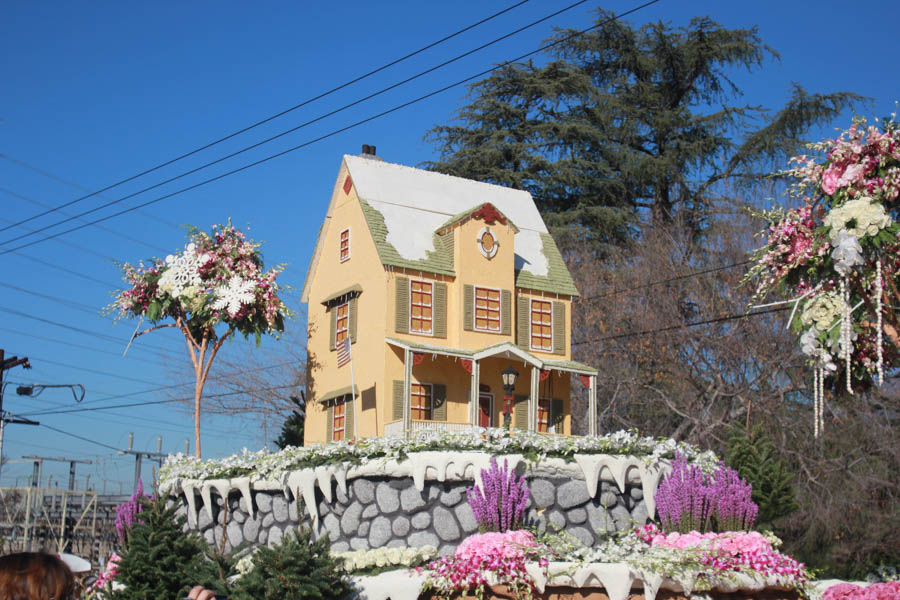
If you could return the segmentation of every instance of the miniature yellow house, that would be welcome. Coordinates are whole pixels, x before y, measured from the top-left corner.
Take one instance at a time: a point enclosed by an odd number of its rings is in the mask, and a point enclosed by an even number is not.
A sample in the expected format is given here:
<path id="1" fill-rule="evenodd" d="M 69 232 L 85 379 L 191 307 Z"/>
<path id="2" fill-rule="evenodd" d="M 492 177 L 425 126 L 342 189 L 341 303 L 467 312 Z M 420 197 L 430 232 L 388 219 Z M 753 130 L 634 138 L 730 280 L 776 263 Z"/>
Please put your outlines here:
<path id="1" fill-rule="evenodd" d="M 502 426 L 504 409 L 511 410 L 513 427 L 551 434 L 571 434 L 570 383 L 572 373 L 588 388 L 590 434 L 596 422 L 596 369 L 570 360 L 571 304 L 578 293 L 556 245 L 527 192 L 388 163 L 374 155 L 374 147 L 364 146 L 362 156 L 344 155 L 303 289 L 302 300 L 308 304 L 308 365 L 305 444 L 378 436 L 397 436 L 424 429 L 466 431 L 475 426 Z M 518 374 L 512 394 L 506 394 L 501 376 L 511 368 Z M 504 397 L 513 397 L 512 408 L 504 406 Z"/>

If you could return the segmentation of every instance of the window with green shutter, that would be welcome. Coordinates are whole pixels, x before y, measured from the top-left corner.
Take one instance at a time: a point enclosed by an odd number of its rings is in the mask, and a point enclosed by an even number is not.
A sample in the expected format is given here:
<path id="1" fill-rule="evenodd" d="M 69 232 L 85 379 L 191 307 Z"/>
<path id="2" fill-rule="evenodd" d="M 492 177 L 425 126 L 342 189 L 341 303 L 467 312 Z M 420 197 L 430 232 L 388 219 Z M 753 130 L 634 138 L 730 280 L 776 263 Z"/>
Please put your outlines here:
<path id="1" fill-rule="evenodd" d="M 527 351 L 529 347 L 530 330 L 529 327 L 529 298 L 522 296 L 517 296 L 517 323 L 516 342 L 519 347 Z"/>
<path id="2" fill-rule="evenodd" d="M 330 323 L 329 342 L 329 346 L 330 350 L 335 350 L 336 346 L 335 341 L 336 331 L 337 313 L 336 306 L 332 306 L 327 309 L 330 314 Z"/>
<path id="3" fill-rule="evenodd" d="M 326 442 L 330 442 L 333 441 L 333 417 L 334 419 L 333 407 L 331 403 L 328 403 L 326 411 Z"/>
<path id="4" fill-rule="evenodd" d="M 446 385 L 440 384 L 432 384 L 432 420 L 437 421 L 447 421 L 447 389 Z"/>
<path id="5" fill-rule="evenodd" d="M 501 295 L 501 331 L 502 335 L 511 335 L 511 326 L 512 316 L 511 312 L 512 296 L 511 292 L 508 290 L 502 290 Z"/>
<path id="6" fill-rule="evenodd" d="M 553 304 L 553 350 L 554 354 L 566 354 L 565 344 L 566 334 L 566 317 L 565 304 L 556 300 Z"/>
<path id="7" fill-rule="evenodd" d="M 398 333 L 409 333 L 409 315 L 410 307 L 409 284 L 409 279 L 405 277 L 397 277 L 395 280 L 395 331 Z"/>
<path id="8" fill-rule="evenodd" d="M 554 398 L 551 405 L 551 413 L 550 418 L 557 434 L 564 434 L 563 426 L 564 418 L 563 400 Z"/>
<path id="9" fill-rule="evenodd" d="M 344 439 L 355 439 L 355 403 L 352 395 L 346 395 L 343 400 L 345 409 L 345 428 Z"/>
<path id="10" fill-rule="evenodd" d="M 357 339 L 358 306 L 358 298 L 354 297 L 349 302 L 349 334 L 352 343 L 356 343 Z"/>
<path id="11" fill-rule="evenodd" d="M 474 329 L 474 287 L 471 285 L 463 285 L 463 322 L 464 330 L 471 331 Z"/>
<path id="12" fill-rule="evenodd" d="M 403 410 L 404 400 L 403 396 L 404 388 L 404 382 L 401 380 L 394 380 L 393 383 L 392 408 L 392 419 L 395 421 L 403 419 Z"/>
<path id="13" fill-rule="evenodd" d="M 434 313 L 433 336 L 439 338 L 447 338 L 447 284 L 439 281 L 434 284 Z"/>
<path id="14" fill-rule="evenodd" d="M 528 396 L 522 395 L 514 395 L 513 420 L 513 426 L 518 429 L 524 430 L 528 430 Z"/>

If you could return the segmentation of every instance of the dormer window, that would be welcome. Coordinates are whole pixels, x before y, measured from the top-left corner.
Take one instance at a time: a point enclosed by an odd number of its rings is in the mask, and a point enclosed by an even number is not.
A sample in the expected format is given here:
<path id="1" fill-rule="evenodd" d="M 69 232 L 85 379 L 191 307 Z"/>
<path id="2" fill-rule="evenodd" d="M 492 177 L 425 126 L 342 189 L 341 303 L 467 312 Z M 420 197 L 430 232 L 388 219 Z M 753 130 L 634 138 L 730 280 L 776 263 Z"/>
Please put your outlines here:
<path id="1" fill-rule="evenodd" d="M 533 299 L 531 301 L 531 325 L 530 330 L 531 336 L 530 347 L 534 350 L 549 352 L 553 352 L 553 316 L 552 303 L 548 301 Z"/>
<path id="2" fill-rule="evenodd" d="M 433 331 L 433 287 L 431 282 L 410 280 L 410 332 L 415 333 L 431 335 Z"/>
<path id="3" fill-rule="evenodd" d="M 340 232 L 339 253 L 339 258 L 340 262 L 344 262 L 350 259 L 350 229 L 348 228 Z"/>

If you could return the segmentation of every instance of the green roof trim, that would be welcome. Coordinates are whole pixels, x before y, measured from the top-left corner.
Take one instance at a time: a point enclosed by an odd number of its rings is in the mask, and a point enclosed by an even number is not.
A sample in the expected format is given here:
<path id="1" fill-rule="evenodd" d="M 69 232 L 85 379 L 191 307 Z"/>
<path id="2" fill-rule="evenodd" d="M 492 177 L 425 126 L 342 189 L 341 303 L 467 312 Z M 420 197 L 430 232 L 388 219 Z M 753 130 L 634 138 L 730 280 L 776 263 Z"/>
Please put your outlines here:
<path id="1" fill-rule="evenodd" d="M 325 299 L 321 303 L 326 306 L 331 303 L 332 303 L 345 296 L 352 295 L 357 296 L 362 293 L 362 288 L 359 284 L 355 284 L 336 293 L 331 294 Z"/>
<path id="2" fill-rule="evenodd" d="M 365 218 L 380 258 L 383 265 L 388 265 L 443 275 L 455 276 L 453 265 L 453 247 L 452 236 L 440 236 L 435 233 L 433 237 L 434 251 L 427 253 L 426 259 L 410 260 L 402 257 L 393 245 L 385 240 L 388 232 L 383 215 L 360 197 L 360 204 Z"/>
<path id="3" fill-rule="evenodd" d="M 489 202 L 485 202 L 468 210 L 458 214 L 452 217 L 438 228 L 437 231 L 440 231 L 452 226 L 466 219 L 475 212 L 481 209 L 486 204 L 490 204 Z M 503 216 L 503 218 L 507 220 L 507 225 L 512 226 L 516 233 L 519 229 L 512 220 L 494 206 L 497 213 Z"/>
<path id="4" fill-rule="evenodd" d="M 557 246 L 551 235 L 547 233 L 541 233 L 542 245 L 542 252 L 548 261 L 549 267 L 547 276 L 539 276 L 521 269 L 516 274 L 515 287 L 547 291 L 572 296 L 579 296 L 579 293 Z"/>
<path id="5" fill-rule="evenodd" d="M 387 337 L 386 342 L 392 345 L 403 347 L 407 347 L 414 351 L 420 351 L 424 353 L 442 353 L 455 356 L 463 356 L 471 358 L 475 353 L 474 351 L 444 346 L 425 344 L 412 341 Z"/>
<path id="6" fill-rule="evenodd" d="M 576 361 L 566 360 L 546 360 L 544 361 L 545 368 L 568 371 L 581 372 L 588 374 L 597 374 L 598 370 L 594 368 Z"/>
<path id="7" fill-rule="evenodd" d="M 346 386 L 346 387 L 331 391 L 316 400 L 321 403 L 322 403 L 351 394 L 355 397 L 359 395 L 359 391 L 357 386 Z"/>
<path id="8" fill-rule="evenodd" d="M 384 340 L 389 344 L 402 347 L 407 347 L 411 350 L 426 353 L 442 353 L 455 356 L 473 357 L 481 352 L 509 345 L 515 346 L 508 342 L 503 342 L 475 350 L 468 350 L 457 348 L 420 343 L 413 341 L 388 337 Z M 587 374 L 597 374 L 598 370 L 585 364 L 570 360 L 548 360 L 542 359 L 529 352 L 516 348 L 517 350 L 535 358 L 541 364 L 543 369 L 552 369 Z"/>

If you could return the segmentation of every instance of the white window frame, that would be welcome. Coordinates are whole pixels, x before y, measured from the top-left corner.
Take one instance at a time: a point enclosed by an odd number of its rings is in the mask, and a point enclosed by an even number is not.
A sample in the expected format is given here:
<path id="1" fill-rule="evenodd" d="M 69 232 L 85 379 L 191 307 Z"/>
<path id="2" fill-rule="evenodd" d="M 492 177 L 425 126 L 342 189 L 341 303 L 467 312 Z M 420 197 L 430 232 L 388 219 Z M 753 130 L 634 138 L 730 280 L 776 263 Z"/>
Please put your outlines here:
<path id="1" fill-rule="evenodd" d="M 431 418 L 425 419 L 418 419 L 416 420 L 434 421 L 434 395 L 433 384 L 429 383 L 415 382 L 411 382 L 410 389 L 410 398 L 409 402 L 410 410 L 410 418 L 412 418 L 412 412 L 416 407 L 413 406 L 413 385 L 417 385 L 428 388 L 429 405 L 427 409 Z"/>
<path id="2" fill-rule="evenodd" d="M 540 403 L 545 402 L 549 404 L 547 414 L 547 431 L 544 433 L 555 433 L 555 424 L 551 422 L 552 415 L 553 399 L 551 398 L 539 398 L 538 402 L 537 419 L 537 430 L 540 434 Z"/>
<path id="3" fill-rule="evenodd" d="M 435 317 L 434 312 L 434 304 L 435 282 L 422 279 L 409 279 L 409 321 L 408 325 L 410 334 L 413 334 L 434 337 L 434 332 Z M 412 288 L 413 282 L 422 283 L 428 283 L 431 287 L 431 306 L 431 330 L 427 332 L 415 330 L 413 328 L 413 290 Z"/>
<path id="4" fill-rule="evenodd" d="M 539 298 L 530 298 L 529 307 L 529 349 L 544 352 L 553 352 L 554 346 L 553 341 L 554 337 L 553 310 L 554 309 L 552 301 Z M 535 302 L 541 302 L 549 304 L 550 308 L 550 326 L 549 347 L 536 347 L 533 343 L 534 339 L 533 330 L 534 321 L 533 320 Z"/>
<path id="5" fill-rule="evenodd" d="M 351 306 L 349 300 L 339 304 L 335 305 L 332 310 L 336 311 L 335 314 L 335 320 L 334 345 L 336 349 L 341 340 L 338 340 L 338 335 L 340 331 L 346 331 L 347 337 L 350 337 L 350 332 Z M 339 326 L 340 318 L 339 311 L 342 306 L 347 306 L 347 311 L 346 328 L 341 330 Z"/>
<path id="6" fill-rule="evenodd" d="M 342 263 L 348 261 L 351 257 L 351 238 L 352 236 L 350 227 L 343 229 L 339 234 L 339 262 Z M 347 253 L 346 257 L 341 257 L 341 249 L 342 238 L 345 232 L 347 235 Z"/>
<path id="7" fill-rule="evenodd" d="M 503 329 L 503 312 L 502 289 L 498 288 L 493 288 L 485 286 L 479 286 L 473 285 L 473 330 L 481 332 L 490 333 L 501 334 Z M 478 327 L 478 320 L 477 313 L 478 309 L 477 304 L 478 295 L 477 293 L 479 289 L 484 290 L 496 291 L 498 294 L 499 307 L 498 314 L 499 316 L 497 329 L 486 329 Z"/>
<path id="8" fill-rule="evenodd" d="M 337 441 L 346 440 L 347 438 L 346 426 L 347 414 L 347 409 L 346 402 L 343 397 L 333 401 L 332 408 L 332 439 L 329 441 Z M 337 416 L 342 416 L 342 426 L 338 429 L 335 422 Z M 341 415 L 337 415 L 336 409 L 339 405 L 343 407 L 343 412 Z M 339 431 L 341 432 L 342 436 L 340 440 L 336 439 L 335 434 Z"/>

